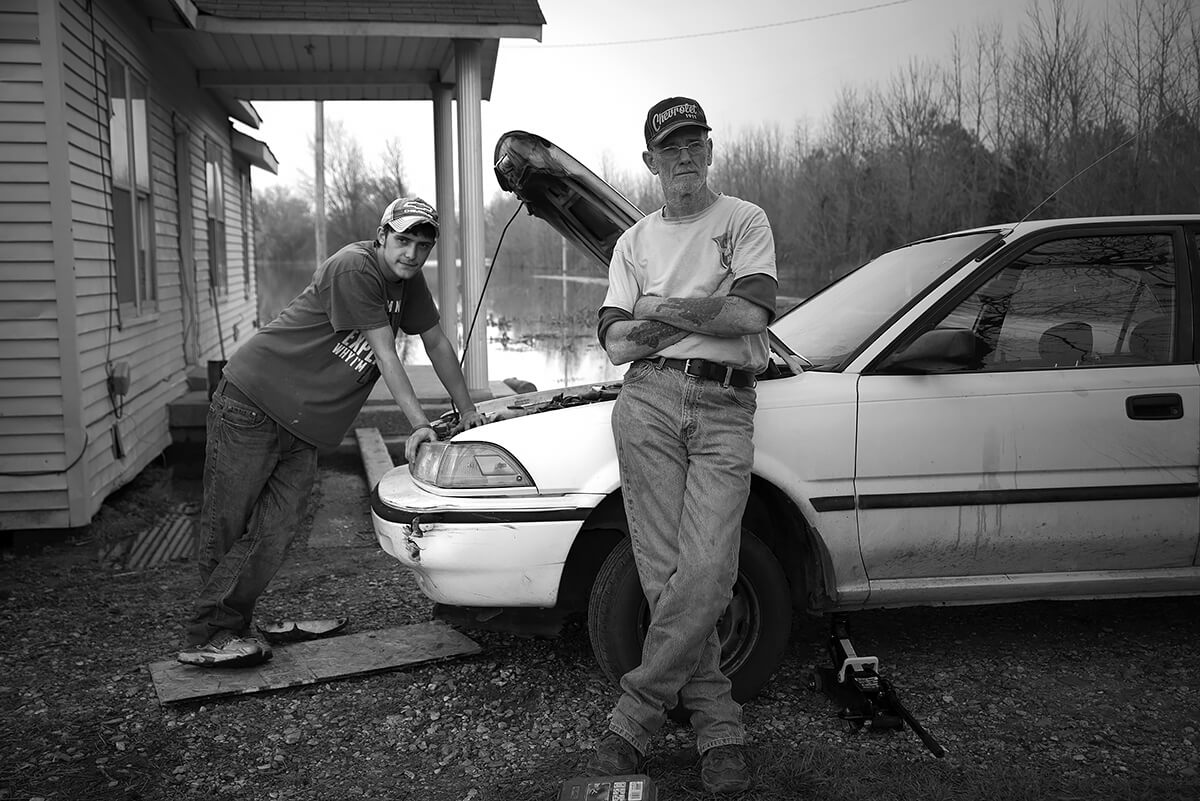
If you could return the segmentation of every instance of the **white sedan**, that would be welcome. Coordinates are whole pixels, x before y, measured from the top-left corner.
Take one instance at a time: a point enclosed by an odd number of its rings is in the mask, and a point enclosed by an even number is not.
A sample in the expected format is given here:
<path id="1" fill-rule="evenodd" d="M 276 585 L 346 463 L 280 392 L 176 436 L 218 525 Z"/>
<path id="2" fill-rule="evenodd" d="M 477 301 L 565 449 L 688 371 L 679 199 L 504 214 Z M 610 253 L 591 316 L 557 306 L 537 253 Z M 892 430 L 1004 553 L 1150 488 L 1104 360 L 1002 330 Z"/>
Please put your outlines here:
<path id="1" fill-rule="evenodd" d="M 773 363 L 759 378 L 754 471 L 734 599 L 721 622 L 724 667 L 740 700 L 752 697 L 776 668 L 787 644 L 793 610 L 818 613 L 878 607 L 1200 594 L 1200 380 L 1195 345 L 1200 215 L 1027 221 L 938 236 L 885 252 L 779 317 L 772 326 Z M 637 664 L 647 615 L 630 552 L 609 418 L 617 384 L 497 399 L 482 406 L 492 422 L 423 449 L 417 465 L 395 467 L 378 483 L 372 501 L 374 527 L 382 548 L 412 570 L 441 616 L 461 624 L 550 632 L 565 614 L 587 610 L 592 645 L 602 669 L 614 679 Z M 571 158 L 540 137 L 514 131 L 497 146 L 497 174 L 533 211 L 604 261 L 618 235 L 640 212 Z"/>

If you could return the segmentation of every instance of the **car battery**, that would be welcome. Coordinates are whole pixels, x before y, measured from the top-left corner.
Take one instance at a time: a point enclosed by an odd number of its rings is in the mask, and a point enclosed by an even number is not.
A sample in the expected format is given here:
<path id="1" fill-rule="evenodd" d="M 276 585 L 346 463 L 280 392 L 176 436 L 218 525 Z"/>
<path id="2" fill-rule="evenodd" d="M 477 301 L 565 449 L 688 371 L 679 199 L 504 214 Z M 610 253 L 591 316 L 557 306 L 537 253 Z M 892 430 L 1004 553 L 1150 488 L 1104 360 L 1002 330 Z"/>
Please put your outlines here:
<path id="1" fill-rule="evenodd" d="M 654 783 L 648 776 L 640 774 L 624 775 L 600 777 L 582 777 L 566 780 L 557 801 L 658 801 Z"/>

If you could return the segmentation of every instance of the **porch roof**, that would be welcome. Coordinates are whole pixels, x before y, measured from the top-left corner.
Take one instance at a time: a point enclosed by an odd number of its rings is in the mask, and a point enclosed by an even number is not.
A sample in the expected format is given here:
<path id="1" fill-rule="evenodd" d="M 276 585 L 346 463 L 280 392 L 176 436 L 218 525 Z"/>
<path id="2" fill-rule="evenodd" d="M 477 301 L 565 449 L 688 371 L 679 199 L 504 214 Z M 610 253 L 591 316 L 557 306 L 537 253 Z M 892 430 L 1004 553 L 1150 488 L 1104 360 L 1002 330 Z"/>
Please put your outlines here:
<path id="1" fill-rule="evenodd" d="M 540 39 L 545 19 L 536 0 L 259 0 L 137 0 L 156 35 L 167 36 L 196 70 L 200 86 L 214 94 L 233 119 L 254 128 L 261 122 L 249 101 L 322 100 L 432 100 L 435 85 L 458 85 L 454 41 L 462 38 L 481 42 L 482 100 L 490 99 L 500 38 Z"/>

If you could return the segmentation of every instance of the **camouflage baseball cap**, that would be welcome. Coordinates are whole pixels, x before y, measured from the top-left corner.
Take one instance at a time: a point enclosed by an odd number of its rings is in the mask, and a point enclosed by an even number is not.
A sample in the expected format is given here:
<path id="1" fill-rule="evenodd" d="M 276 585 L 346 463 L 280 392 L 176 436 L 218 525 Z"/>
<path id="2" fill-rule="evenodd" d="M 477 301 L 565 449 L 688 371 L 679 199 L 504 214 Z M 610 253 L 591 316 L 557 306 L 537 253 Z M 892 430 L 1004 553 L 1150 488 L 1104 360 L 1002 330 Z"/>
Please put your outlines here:
<path id="1" fill-rule="evenodd" d="M 383 213 L 380 223 L 380 227 L 389 227 L 398 233 L 402 233 L 419 224 L 428 224 L 438 231 L 438 213 L 434 207 L 420 198 L 416 196 L 397 198 L 390 203 Z"/>

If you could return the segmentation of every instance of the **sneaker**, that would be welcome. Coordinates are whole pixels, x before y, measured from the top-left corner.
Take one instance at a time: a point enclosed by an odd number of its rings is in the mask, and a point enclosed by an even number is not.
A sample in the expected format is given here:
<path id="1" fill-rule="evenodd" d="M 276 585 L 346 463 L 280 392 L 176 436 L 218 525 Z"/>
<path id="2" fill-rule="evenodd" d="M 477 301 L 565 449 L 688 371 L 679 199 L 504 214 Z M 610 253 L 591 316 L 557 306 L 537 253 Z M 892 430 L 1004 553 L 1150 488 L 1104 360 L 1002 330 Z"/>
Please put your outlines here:
<path id="1" fill-rule="evenodd" d="M 638 773 L 642 758 L 641 753 L 629 742 L 614 732 L 609 732 L 603 736 L 595 751 L 586 763 L 585 772 L 588 777 L 616 776 Z"/>
<path id="2" fill-rule="evenodd" d="M 263 661 L 270 661 L 273 657 L 273 649 L 266 638 L 258 636 L 249 632 L 241 634 L 238 638 L 244 643 L 253 644 L 258 646 L 263 655 Z"/>
<path id="3" fill-rule="evenodd" d="M 240 638 L 233 631 L 221 630 L 202 645 L 190 646 L 177 654 L 177 659 L 180 663 L 202 667 L 245 667 L 261 664 L 271 657 L 263 651 L 260 641 Z"/>
<path id="4" fill-rule="evenodd" d="M 705 751 L 701 760 L 701 778 L 705 790 L 711 793 L 738 793 L 749 789 L 752 783 L 750 769 L 743 745 L 720 745 Z"/>

